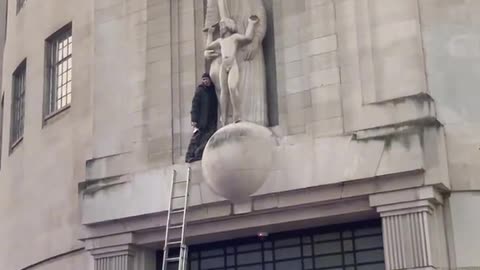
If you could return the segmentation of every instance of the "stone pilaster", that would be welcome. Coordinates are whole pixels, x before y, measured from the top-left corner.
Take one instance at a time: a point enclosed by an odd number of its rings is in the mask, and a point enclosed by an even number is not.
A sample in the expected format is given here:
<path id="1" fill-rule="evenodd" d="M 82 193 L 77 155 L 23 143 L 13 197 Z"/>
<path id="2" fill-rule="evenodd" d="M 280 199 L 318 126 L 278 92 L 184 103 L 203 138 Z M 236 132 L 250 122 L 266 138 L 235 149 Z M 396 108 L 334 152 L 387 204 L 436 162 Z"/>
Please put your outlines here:
<path id="1" fill-rule="evenodd" d="M 155 270 L 155 251 L 139 246 L 135 246 L 132 242 L 133 239 L 132 234 L 123 234 L 93 239 L 86 240 L 86 246 L 90 253 L 94 258 L 94 270 Z"/>
<path id="2" fill-rule="evenodd" d="M 382 219 L 383 236 L 385 256 L 385 266 L 386 270 L 408 269 L 445 269 L 448 265 L 448 258 L 443 216 L 443 205 L 442 195 L 432 186 L 418 188 L 371 195 L 370 198 L 370 205 L 376 208 Z"/>
<path id="3" fill-rule="evenodd" d="M 135 252 L 132 246 L 128 245 L 122 246 L 97 250 L 92 251 L 95 261 L 95 270 L 135 270 L 134 267 Z"/>

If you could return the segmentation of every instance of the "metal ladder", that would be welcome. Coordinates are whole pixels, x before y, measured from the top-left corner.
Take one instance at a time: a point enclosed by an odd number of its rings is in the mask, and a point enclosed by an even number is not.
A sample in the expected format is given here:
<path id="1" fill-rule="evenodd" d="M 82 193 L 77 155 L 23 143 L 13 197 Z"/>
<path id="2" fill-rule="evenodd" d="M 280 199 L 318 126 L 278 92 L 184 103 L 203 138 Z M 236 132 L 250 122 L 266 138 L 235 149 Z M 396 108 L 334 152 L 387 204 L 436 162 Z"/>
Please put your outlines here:
<path id="1" fill-rule="evenodd" d="M 177 175 L 176 171 L 173 170 L 169 204 L 166 228 L 163 257 L 162 268 L 163 270 L 167 270 L 168 264 L 171 263 L 178 263 L 178 270 L 186 270 L 187 266 L 187 261 L 188 249 L 185 243 L 186 212 L 187 211 L 189 191 L 191 168 L 188 167 L 186 180 L 176 181 Z M 173 248 L 179 248 L 179 255 L 174 257 L 169 257 L 169 251 Z M 175 194 L 179 189 L 174 188 L 180 185 L 185 185 L 184 194 Z M 180 230 L 180 238 L 171 238 L 171 232 Z M 172 216 L 178 219 L 181 214 L 181 223 L 176 223 L 172 222 Z M 179 205 L 179 204 L 183 206 L 179 207 L 174 206 Z"/>

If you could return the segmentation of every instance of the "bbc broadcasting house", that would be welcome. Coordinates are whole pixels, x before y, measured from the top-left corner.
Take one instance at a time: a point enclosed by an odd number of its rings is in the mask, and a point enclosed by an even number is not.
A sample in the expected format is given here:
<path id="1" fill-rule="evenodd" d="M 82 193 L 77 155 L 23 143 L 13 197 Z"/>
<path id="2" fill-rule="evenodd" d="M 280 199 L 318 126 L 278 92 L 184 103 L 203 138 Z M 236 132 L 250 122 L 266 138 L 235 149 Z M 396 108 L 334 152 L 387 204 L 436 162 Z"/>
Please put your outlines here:
<path id="1" fill-rule="evenodd" d="M 480 1 L 470 0 L 6 0 L 0 2 L 1 77 L 0 136 L 0 270 L 161 270 L 173 171 L 183 180 L 191 166 L 185 233 L 187 270 L 439 270 L 480 270 L 480 138 Z M 237 48 L 235 62 L 239 65 L 243 113 L 259 109 L 264 122 L 245 120 L 270 133 L 274 142 L 268 151 L 245 147 L 258 154 L 249 159 L 235 151 L 213 164 L 229 164 L 241 169 L 247 163 L 258 163 L 261 171 L 232 182 L 226 173 L 224 189 L 235 193 L 234 185 L 244 185 L 254 178 L 261 185 L 243 202 L 234 202 L 218 193 L 205 176 L 206 160 L 185 164 L 185 155 L 192 134 L 190 107 L 200 77 L 222 58 L 207 59 L 205 28 L 232 18 L 237 32 L 243 35 L 249 15 L 258 15 L 253 38 Z M 234 139 L 223 142 L 229 146 L 237 143 Z"/>

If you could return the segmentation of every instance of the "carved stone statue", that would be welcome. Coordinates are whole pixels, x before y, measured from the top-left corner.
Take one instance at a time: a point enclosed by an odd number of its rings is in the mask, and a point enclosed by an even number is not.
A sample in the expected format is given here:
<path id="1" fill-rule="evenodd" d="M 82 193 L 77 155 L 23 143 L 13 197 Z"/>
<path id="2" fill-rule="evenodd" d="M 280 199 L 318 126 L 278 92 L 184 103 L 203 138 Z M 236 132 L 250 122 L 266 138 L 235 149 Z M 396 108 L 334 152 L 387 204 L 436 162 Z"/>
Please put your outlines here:
<path id="1" fill-rule="evenodd" d="M 265 9 L 262 0 L 208 0 L 205 29 L 211 29 L 207 39 L 207 47 L 205 51 L 205 56 L 211 63 L 209 72 L 213 82 L 220 87 L 220 97 L 222 121 L 224 124 L 228 123 L 226 119 L 230 111 L 228 106 L 222 105 L 224 101 L 229 99 L 232 104 L 233 116 L 233 121 L 242 120 L 258 124 L 264 126 L 268 126 L 267 112 L 265 65 L 263 53 L 262 42 L 265 35 L 267 22 Z M 219 36 L 220 40 L 213 41 L 213 29 L 218 23 L 229 38 Z M 224 45 L 220 44 L 221 38 L 225 39 Z M 226 82 L 222 84 L 223 77 L 227 77 Z M 248 27 L 253 33 L 247 33 Z M 228 54 L 226 60 L 223 54 Z M 238 90 L 230 91 L 232 87 Z M 231 41 L 229 46 L 227 39 Z M 238 42 L 237 46 L 232 44 Z"/>
<path id="2" fill-rule="evenodd" d="M 217 24 L 209 28 L 208 31 L 207 45 L 206 50 L 211 50 L 220 47 L 222 57 L 219 76 L 221 91 L 220 97 L 221 117 L 223 126 L 227 124 L 229 104 L 231 104 L 233 112 L 233 122 L 239 122 L 241 119 L 241 105 L 242 101 L 240 95 L 238 86 L 239 82 L 239 69 L 236 57 L 239 47 L 244 46 L 252 41 L 254 33 L 254 26 L 258 21 L 258 17 L 254 15 L 249 18 L 249 21 L 245 35 L 236 32 L 236 26 L 234 21 L 226 18 L 221 20 L 219 24 L 220 28 L 220 38 L 213 41 L 213 33 Z"/>

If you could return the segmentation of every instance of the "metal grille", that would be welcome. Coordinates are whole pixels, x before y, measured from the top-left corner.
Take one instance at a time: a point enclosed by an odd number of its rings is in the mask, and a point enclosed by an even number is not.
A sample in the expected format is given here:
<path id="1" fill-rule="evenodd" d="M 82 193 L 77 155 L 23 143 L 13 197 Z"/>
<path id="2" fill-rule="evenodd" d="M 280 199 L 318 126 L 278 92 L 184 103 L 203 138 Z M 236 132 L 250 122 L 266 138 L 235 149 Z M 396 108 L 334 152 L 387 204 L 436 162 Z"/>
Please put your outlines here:
<path id="1" fill-rule="evenodd" d="M 23 137 L 24 125 L 25 99 L 26 72 L 26 61 L 23 61 L 13 74 L 12 99 L 11 125 L 10 147 L 14 147 Z"/>
<path id="2" fill-rule="evenodd" d="M 372 222 L 339 225 L 308 230 L 274 234 L 262 241 L 257 238 L 242 239 L 189 247 L 189 270 L 381 270 L 385 269 L 384 262 L 383 243 L 381 225 L 377 220 Z M 175 265 L 167 270 L 176 270 Z"/>
<path id="3" fill-rule="evenodd" d="M 71 102 L 72 84 L 72 51 L 73 47 L 71 26 L 63 29 L 47 40 L 47 44 L 49 51 L 47 67 L 48 67 L 48 85 L 47 89 L 48 95 L 48 101 L 46 115 L 47 117 L 69 106 Z"/>
<path id="4" fill-rule="evenodd" d="M 17 0 L 17 4 L 16 13 L 18 14 L 20 11 L 24 6 L 26 2 L 26 0 Z"/>

